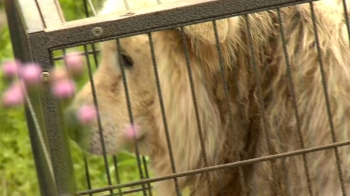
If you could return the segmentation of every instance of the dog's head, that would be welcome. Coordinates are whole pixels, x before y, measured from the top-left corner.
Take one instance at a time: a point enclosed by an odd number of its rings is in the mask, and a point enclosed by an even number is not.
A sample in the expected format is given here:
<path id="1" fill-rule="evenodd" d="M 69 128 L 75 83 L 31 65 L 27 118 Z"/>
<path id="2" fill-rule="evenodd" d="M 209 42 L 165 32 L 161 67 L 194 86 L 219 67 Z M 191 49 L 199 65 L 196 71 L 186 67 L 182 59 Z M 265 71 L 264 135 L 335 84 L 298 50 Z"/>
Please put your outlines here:
<path id="1" fill-rule="evenodd" d="M 133 149 L 134 138 L 138 141 L 140 153 L 147 154 L 162 149 L 151 140 L 158 140 L 159 136 L 166 147 L 165 126 L 183 130 L 192 129 L 188 135 L 180 136 L 181 135 L 171 136 L 173 140 L 183 141 L 183 137 L 190 137 L 198 139 L 195 111 L 193 107 L 191 90 L 182 40 L 184 35 L 187 42 L 191 43 L 195 40 L 215 49 L 216 40 L 211 22 L 184 27 L 183 35 L 178 30 L 169 30 L 152 33 L 153 43 L 152 49 L 148 35 L 141 35 L 109 41 L 102 43 L 101 52 L 102 60 L 92 80 L 86 84 L 76 96 L 71 105 L 66 112 L 67 125 L 71 136 L 83 150 L 96 154 L 102 154 L 101 135 L 101 129 L 107 154 L 115 154 L 122 149 Z M 205 86 L 210 82 L 206 82 L 202 70 L 198 70 L 199 64 L 197 57 L 189 52 L 189 59 L 194 73 L 193 78 L 195 84 L 202 84 L 195 90 L 199 101 L 198 106 L 204 110 L 201 115 L 203 125 L 209 123 L 204 129 L 217 126 L 219 115 L 211 117 L 219 112 L 212 103 L 213 101 Z M 99 118 L 89 127 L 84 129 L 77 123 L 76 116 L 77 109 L 83 105 L 92 105 L 97 104 Z M 228 20 L 223 20 L 217 21 L 219 42 L 224 42 L 228 31 Z M 214 138 L 209 134 L 205 140 L 212 146 Z M 136 136 L 131 138 L 129 133 L 133 126 L 136 130 Z M 160 104 L 160 92 L 164 102 Z M 164 123 L 163 118 L 168 119 L 168 124 Z M 179 130 L 168 130 L 178 134 Z M 156 75 L 159 80 L 159 86 L 157 86 Z M 159 72 L 158 77 L 155 72 Z M 185 122 L 180 119 L 185 119 Z"/>
<path id="2" fill-rule="evenodd" d="M 134 138 L 127 135 L 129 130 L 133 128 L 136 134 L 135 137 L 141 144 L 148 145 L 145 142 L 154 129 L 153 119 L 151 110 L 154 103 L 155 90 L 154 75 L 152 71 L 152 62 L 148 37 L 144 35 L 128 38 L 120 39 L 120 50 L 118 50 L 117 41 L 115 40 L 102 43 L 102 58 L 101 63 L 93 78 L 93 81 L 86 84 L 76 96 L 72 104 L 67 111 L 66 119 L 69 127 L 71 136 L 83 149 L 96 154 L 101 154 L 102 152 L 100 133 L 99 129 L 103 130 L 105 148 L 108 154 L 114 154 L 127 145 L 132 143 Z M 77 109 L 84 105 L 93 105 L 97 103 L 97 113 L 99 118 L 88 127 L 82 129 L 76 121 L 76 117 Z M 144 145 L 141 149 L 148 149 Z M 122 68 L 125 74 L 123 79 Z"/>

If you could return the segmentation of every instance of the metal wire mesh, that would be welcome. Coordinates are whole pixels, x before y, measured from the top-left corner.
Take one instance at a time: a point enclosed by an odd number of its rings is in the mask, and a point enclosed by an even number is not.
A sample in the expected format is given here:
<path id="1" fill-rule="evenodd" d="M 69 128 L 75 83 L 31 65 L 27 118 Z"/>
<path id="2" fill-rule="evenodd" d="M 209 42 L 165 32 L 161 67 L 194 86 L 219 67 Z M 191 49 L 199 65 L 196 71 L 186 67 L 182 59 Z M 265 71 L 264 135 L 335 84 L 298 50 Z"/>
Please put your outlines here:
<path id="1" fill-rule="evenodd" d="M 246 6 L 238 7 L 228 1 L 215 2 L 211 1 L 193 6 L 178 4 L 167 4 L 171 9 L 176 5 L 184 7 L 159 12 L 167 7 L 159 7 L 156 13 L 149 13 L 141 9 L 134 9 L 132 3 L 125 0 L 125 10 L 112 16 L 99 16 L 97 12 L 99 5 L 91 0 L 82 0 L 82 14 L 73 19 L 71 23 L 63 21 L 63 27 L 58 23 L 51 26 L 45 18 L 45 13 L 41 10 L 41 18 L 45 27 L 43 31 L 38 31 L 29 26 L 29 50 L 33 52 L 29 58 L 18 53 L 17 57 L 43 62 L 43 67 L 47 70 L 53 66 L 65 65 L 64 58 L 70 50 L 80 51 L 80 55 L 84 56 L 88 72 L 85 79 L 90 82 L 92 100 L 97 109 L 97 122 L 98 132 L 102 147 L 102 158 L 97 158 L 81 152 L 81 160 L 84 165 L 86 184 L 84 189 L 75 190 L 77 195 L 127 195 L 131 194 L 153 196 L 153 183 L 170 179 L 173 183 L 176 195 L 182 195 L 180 185 L 185 177 L 199 175 L 206 176 L 203 189 L 207 189 L 208 195 L 218 195 L 214 187 L 223 184 L 224 179 L 213 183 L 209 177 L 211 172 L 223 170 L 237 174 L 237 185 L 241 190 L 240 195 L 255 194 L 249 189 L 253 180 L 249 181 L 247 167 L 253 165 L 270 168 L 273 191 L 274 195 L 285 195 L 286 190 L 285 186 L 296 186 L 297 182 L 291 185 L 288 179 L 283 180 L 279 170 L 294 170 L 285 166 L 294 159 L 301 158 L 302 161 L 300 167 L 304 176 L 303 182 L 307 184 L 305 194 L 315 195 L 315 187 L 320 187 L 318 183 L 324 176 L 315 176 L 309 171 L 317 152 L 327 151 L 331 152 L 329 159 L 334 159 L 334 163 L 338 177 L 340 189 L 339 194 L 346 195 L 348 190 L 348 171 L 342 164 L 347 157 L 339 152 L 340 147 L 349 150 L 350 141 L 347 136 L 347 130 L 345 126 L 343 139 L 337 132 L 332 111 L 331 95 L 327 86 L 327 81 L 332 80 L 327 74 L 324 50 L 318 34 L 324 30 L 319 28 L 313 1 L 283 1 L 279 2 L 261 1 L 260 4 L 253 1 L 238 1 L 234 3 Z M 139 177 L 131 182 L 125 182 L 121 180 L 121 173 L 117 155 L 109 156 L 106 149 L 103 124 L 105 116 L 101 115 L 99 99 L 93 74 L 101 62 L 100 49 L 96 42 L 115 40 L 116 49 L 121 72 L 120 74 L 126 101 L 127 114 L 130 124 L 135 124 L 135 113 L 131 96 L 130 78 L 126 72 L 126 66 L 123 60 L 123 49 L 120 39 L 141 34 L 146 34 L 148 38 L 152 68 L 151 77 L 154 77 L 157 100 L 160 108 L 160 116 L 165 133 L 166 148 L 171 169 L 171 174 L 166 176 L 154 176 L 150 174 L 148 163 L 148 157 L 141 156 L 138 142 L 135 138 L 133 143 L 135 151 L 135 167 Z M 199 103 L 200 95 L 197 94 L 193 72 L 193 54 L 197 43 L 189 41 L 183 25 L 196 24 L 209 21 L 214 31 L 215 41 L 215 53 L 218 57 L 218 73 L 220 77 L 216 89 L 222 89 L 223 107 L 226 107 L 227 119 L 220 119 L 228 122 L 229 130 L 235 130 L 237 126 L 237 116 L 232 109 L 230 101 L 234 92 L 240 109 L 243 113 L 245 109 L 244 95 L 240 94 L 239 88 L 242 84 L 238 81 L 241 73 L 236 65 L 231 66 L 235 85 L 230 83 L 228 71 L 225 65 L 227 57 L 223 55 L 224 50 L 235 50 L 220 43 L 217 20 L 239 15 L 244 21 L 242 27 L 246 36 L 242 42 L 249 57 L 245 68 L 257 85 L 252 89 L 259 117 L 252 117 L 249 122 L 260 124 L 259 132 L 251 134 L 260 134 L 264 141 L 262 145 L 268 153 L 246 158 L 237 150 L 232 155 L 235 161 L 231 162 L 211 163 L 208 156 L 205 138 L 209 137 L 204 130 Z M 170 114 L 165 110 L 164 95 L 160 78 L 159 64 L 154 43 L 154 33 L 160 30 L 169 30 L 178 34 L 182 43 L 192 101 L 195 122 L 199 141 L 203 166 L 189 171 L 179 171 L 179 166 L 175 164 L 176 156 L 172 145 L 168 119 Z M 288 33 L 284 18 L 286 14 L 282 10 L 300 3 L 305 3 L 309 5 L 314 40 L 309 49 L 316 49 L 320 79 L 329 128 L 331 141 L 313 145 L 312 137 L 303 135 L 303 122 L 311 120 L 302 118 L 308 110 L 299 106 L 297 91 L 302 93 L 300 85 L 307 83 L 308 78 L 296 74 L 293 58 L 301 58 L 292 55 L 293 51 L 288 46 Z M 276 147 L 276 136 L 270 134 L 271 120 L 268 119 L 269 105 L 278 99 L 278 89 L 272 89 L 268 97 L 264 90 L 268 71 L 270 65 L 260 65 L 269 57 L 259 56 L 260 48 L 256 48 L 255 44 L 257 37 L 255 24 L 251 22 L 255 14 L 260 12 L 275 13 L 272 25 L 276 25 L 274 38 L 269 38 L 273 44 L 281 43 L 282 58 L 286 68 L 283 80 L 287 87 L 283 87 L 288 93 L 295 122 L 290 129 L 291 139 L 297 143 L 300 147 L 286 148 L 281 144 L 280 148 Z M 97 177 L 90 175 L 90 170 L 93 166 L 88 160 L 98 160 L 99 164 L 103 164 L 106 184 L 102 187 L 95 187 L 91 180 Z M 56 158 L 51 158 L 54 169 L 55 183 L 59 193 L 66 192 L 63 184 L 69 181 L 65 175 L 60 176 L 58 167 L 63 167 Z M 56 115 L 45 111 L 59 109 L 48 105 L 54 100 L 43 93 L 45 119 Z M 53 118 L 46 121 L 47 134 L 64 130 L 60 126 L 54 128 L 47 124 L 54 121 L 54 125 L 60 124 L 60 119 Z M 63 141 L 56 142 L 57 136 L 52 136 L 49 140 L 51 151 L 51 157 L 55 156 L 53 148 L 65 146 Z M 347 33 L 350 41 L 350 29 L 346 0 L 342 0 Z M 233 145 L 235 149 L 240 149 L 239 133 L 233 132 Z M 203 74 L 206 70 L 199 56 L 201 77 L 206 84 Z M 38 45 L 45 43 L 41 46 L 47 55 L 40 54 L 41 50 L 36 48 L 34 42 Z M 229 62 L 234 63 L 236 59 L 241 57 L 230 54 Z M 19 1 L 19 12 L 24 12 L 23 1 Z M 44 9 L 38 0 L 35 5 L 40 10 Z M 158 0 L 154 2 L 154 8 L 163 3 Z M 317 130 L 312 130 L 313 137 L 317 137 Z M 348 120 L 348 116 L 341 116 L 344 122 Z M 191 9 L 196 10 L 196 14 L 191 15 Z M 116 20 L 110 21 L 117 16 L 121 17 Z M 167 15 L 168 20 L 160 20 Z M 100 34 L 96 29 L 104 29 Z M 258 66 L 266 66 L 265 70 Z M 214 10 L 210 15 L 208 10 Z M 36 128 L 30 127 L 30 132 Z M 37 164 L 43 161 L 38 159 Z M 83 172 L 76 169 L 74 172 Z M 75 19 L 81 19 L 80 23 Z M 28 113 L 28 119 L 32 118 Z M 63 140 L 68 139 L 62 136 Z"/>

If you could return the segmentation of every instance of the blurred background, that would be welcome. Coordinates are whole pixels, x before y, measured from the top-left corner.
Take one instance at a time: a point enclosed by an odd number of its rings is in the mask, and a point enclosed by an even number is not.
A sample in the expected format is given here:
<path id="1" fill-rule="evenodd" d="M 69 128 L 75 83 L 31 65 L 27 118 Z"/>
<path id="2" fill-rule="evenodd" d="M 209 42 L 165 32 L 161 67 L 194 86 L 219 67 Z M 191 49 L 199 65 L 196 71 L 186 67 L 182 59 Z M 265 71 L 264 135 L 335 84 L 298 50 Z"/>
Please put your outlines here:
<path id="1" fill-rule="evenodd" d="M 0 106 L 0 196 L 10 196 L 39 195 L 37 180 L 28 132 L 23 108 L 5 109 Z M 0 64 L 8 60 L 13 60 L 13 55 L 3 0 L 0 0 Z M 118 162 L 117 168 L 119 169 L 121 183 L 138 180 L 139 177 L 135 155 L 123 152 L 117 156 Z M 103 187 L 108 185 L 106 179 L 104 166 L 102 158 L 89 155 L 87 159 L 89 164 L 91 183 L 93 188 Z M 71 144 L 75 174 L 78 190 L 87 190 L 87 184 L 84 169 L 83 155 L 73 142 Z M 64 14 L 67 20 L 71 20 L 85 17 L 85 12 L 83 4 L 83 0 L 60 0 Z M 6 87 L 1 71 L 0 73 L 0 97 Z M 111 174 L 115 173 L 115 168 L 112 162 L 112 158 L 109 156 L 109 167 Z M 100 2 L 95 1 L 98 6 Z M 130 195 L 140 195 L 138 194 L 127 194 Z M 112 184 L 116 184 L 115 179 Z"/>

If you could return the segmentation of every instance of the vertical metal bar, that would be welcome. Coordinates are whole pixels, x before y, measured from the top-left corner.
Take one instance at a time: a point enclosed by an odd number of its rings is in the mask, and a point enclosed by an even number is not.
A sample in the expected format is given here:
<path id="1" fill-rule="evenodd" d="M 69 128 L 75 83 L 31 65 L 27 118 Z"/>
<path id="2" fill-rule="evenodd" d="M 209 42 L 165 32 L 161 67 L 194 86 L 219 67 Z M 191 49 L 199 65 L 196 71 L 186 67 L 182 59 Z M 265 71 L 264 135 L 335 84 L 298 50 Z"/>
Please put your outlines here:
<path id="1" fill-rule="evenodd" d="M 168 150 L 169 152 L 169 156 L 171 163 L 171 165 L 172 173 L 176 174 L 176 169 L 174 159 L 169 132 L 164 104 L 163 99 L 163 97 L 160 84 L 158 70 L 157 65 L 154 48 L 153 41 L 153 39 L 151 33 L 148 33 L 148 35 L 150 46 L 150 50 L 152 58 L 153 68 L 155 76 L 157 88 L 158 96 L 161 109 L 162 116 L 165 133 L 166 137 Z M 174 182 L 176 191 L 178 196 L 182 195 L 181 194 L 179 187 L 178 180 L 177 178 L 174 178 Z"/>
<path id="2" fill-rule="evenodd" d="M 96 44 L 91 44 L 95 65 L 95 67 L 98 67 L 98 62 L 96 54 L 95 45 Z M 92 69 L 91 68 L 88 51 L 87 46 L 88 45 L 84 45 L 84 53 L 90 68 L 88 69 Z M 83 1 L 84 5 L 85 16 L 88 17 L 90 16 L 88 8 L 88 5 L 87 0 L 85 0 Z M 106 169 L 107 174 L 107 180 L 110 185 L 111 183 L 112 178 L 111 180 L 109 169 L 107 169 Z M 116 168 L 116 174 L 117 174 L 116 178 L 118 183 L 120 176 L 119 178 L 119 173 L 117 170 L 119 168 Z M 108 161 L 105 156 L 104 158 L 104 162 L 106 166 L 106 168 L 108 167 Z M 114 166 L 117 166 L 117 164 L 115 161 L 117 160 L 115 156 L 113 156 L 113 160 Z M 91 1 L 89 1 L 90 4 L 92 8 L 93 13 L 96 15 L 96 14 L 92 6 Z M 102 143 L 105 140 L 101 140 Z M 122 189 L 119 189 L 119 193 L 121 190 Z"/>
<path id="3" fill-rule="evenodd" d="M 115 40 L 117 41 L 116 42 L 118 53 L 118 61 L 120 66 L 123 84 L 126 98 L 126 102 L 129 116 L 130 122 L 132 124 L 134 124 L 134 120 L 131 103 L 129 92 L 129 89 L 127 84 L 127 80 L 125 72 L 124 63 L 121 59 L 122 59 L 121 46 L 119 38 Z M 138 144 L 136 139 L 134 139 L 134 143 L 136 156 L 139 173 L 141 179 L 144 179 L 143 171 L 142 170 L 140 157 Z M 142 183 L 142 187 L 143 195 L 145 196 L 147 195 L 145 185 L 146 184 Z"/>
<path id="4" fill-rule="evenodd" d="M 94 58 L 95 67 L 97 68 L 99 64 L 97 56 L 97 51 L 95 45 L 96 44 L 91 44 L 93 56 Z"/>
<path id="5" fill-rule="evenodd" d="M 110 171 L 109 170 L 109 165 L 107 157 L 105 153 L 106 152 L 105 149 L 104 138 L 101 137 L 101 142 L 104 150 L 103 155 L 104 162 L 105 166 L 105 168 L 108 184 L 110 185 L 112 184 Z M 93 79 L 91 71 L 91 65 L 88 52 L 87 45 L 84 45 L 84 53 L 88 63 L 89 75 L 90 81 Z M 91 47 L 92 45 L 93 55 L 94 59 L 95 67 L 98 67 L 98 62 L 96 54 L 95 46 L 92 42 Z M 85 16 L 88 17 L 90 16 L 88 9 L 88 4 L 87 0 L 83 0 L 84 9 L 85 13 Z M 119 172 L 117 172 L 117 167 L 116 169 L 116 174 L 117 174 L 116 178 L 118 183 L 120 183 L 119 180 Z M 117 166 L 117 163 L 115 161 L 117 160 L 115 156 L 113 156 L 113 160 L 114 166 Z M 100 134 L 101 136 L 102 129 L 102 125 L 99 125 Z M 99 115 L 99 124 L 101 124 L 101 120 Z M 95 89 L 94 85 L 91 85 L 93 89 Z M 112 189 L 111 191 L 110 189 L 111 194 L 113 193 Z M 95 13 L 93 9 L 93 7 L 92 9 L 95 15 Z M 119 189 L 119 192 L 121 192 L 121 189 Z M 97 99 L 97 97 L 95 94 L 96 98 L 94 99 Z M 89 5 L 93 6 L 92 4 Z M 97 100 L 96 103 L 97 105 Z"/>
<path id="6" fill-rule="evenodd" d="M 268 148 L 269 154 L 272 155 L 272 147 L 270 141 L 270 136 L 267 130 L 266 131 L 267 122 L 265 112 L 265 107 L 262 98 L 262 91 L 261 86 L 260 73 L 257 67 L 256 61 L 255 58 L 255 53 L 253 43 L 248 15 L 244 15 L 245 21 L 246 21 L 247 39 L 251 58 L 250 59 L 250 63 L 253 68 L 254 73 L 257 85 L 259 102 L 259 107 L 262 118 L 261 121 L 263 134 L 265 135 Z M 279 185 L 277 179 L 277 175 L 275 169 L 276 167 L 275 160 L 271 160 L 270 163 L 271 163 L 271 167 L 275 190 L 276 195 L 281 195 Z"/>
<path id="7" fill-rule="evenodd" d="M 295 114 L 296 121 L 297 123 L 297 127 L 300 145 L 303 150 L 305 147 L 304 141 L 301 128 L 301 124 L 300 119 L 296 98 L 295 91 L 291 69 L 289 61 L 288 51 L 287 50 L 285 37 L 283 27 L 281 12 L 279 8 L 277 8 L 278 19 L 279 23 L 281 38 L 284 54 L 286 66 L 287 75 L 289 83 L 290 90 L 292 97 L 292 102 Z M 307 159 L 306 154 L 302 154 L 303 161 L 308 188 L 309 194 L 311 196 L 313 195 L 312 190 L 310 176 L 308 167 L 308 163 Z"/>
<path id="8" fill-rule="evenodd" d="M 191 90 L 193 101 L 198 130 L 200 142 L 202 153 L 204 163 L 205 167 L 208 167 L 207 154 L 206 156 L 205 146 L 203 138 L 203 136 L 201 124 L 198 107 L 196 95 L 194 87 L 194 85 L 191 66 L 190 63 L 189 53 L 186 38 L 186 36 L 184 32 L 184 28 L 182 27 L 180 27 L 181 37 L 182 35 L 182 41 L 184 48 L 184 50 L 186 61 Z M 209 194 L 209 195 L 213 195 L 213 192 L 211 183 L 209 177 L 209 173 L 207 173 L 208 178 L 207 179 Z"/>
<path id="9" fill-rule="evenodd" d="M 349 43 L 350 41 L 350 26 L 349 15 L 347 7 L 347 0 L 342 0 L 344 13 L 345 20 L 347 28 Z"/>
<path id="10" fill-rule="evenodd" d="M 109 169 L 109 165 L 107 157 L 106 149 L 104 139 L 104 137 L 102 125 L 99 108 L 98 103 L 98 101 L 95 86 L 93 76 L 90 60 L 87 51 L 87 47 L 88 46 L 84 45 L 84 49 L 86 60 L 88 67 L 88 73 L 90 82 L 94 105 L 96 107 L 97 119 L 98 126 L 102 149 L 104 163 L 105 169 L 108 185 L 112 185 L 111 177 Z M 111 188 L 110 193 L 111 194 L 113 194 L 113 190 Z"/>
<path id="11" fill-rule="evenodd" d="M 58 193 L 60 195 L 72 195 L 76 190 L 76 185 L 73 164 L 72 158 L 70 152 L 69 138 L 65 128 L 64 122 L 62 118 L 63 114 L 63 107 L 61 103 L 51 94 L 51 88 L 48 82 L 44 84 L 42 98 L 43 102 L 42 103 L 44 110 L 45 119 L 46 123 L 52 162 Z M 33 55 L 36 62 L 40 62 L 41 65 L 48 67 L 55 63 L 52 61 L 53 57 L 50 52 L 44 53 L 40 49 L 35 53 L 38 55 Z M 31 41 L 33 46 L 32 51 L 34 51 L 40 46 L 33 44 L 37 42 L 38 37 L 37 37 Z M 44 44 L 42 43 L 39 45 L 44 46 Z"/>
<path id="12" fill-rule="evenodd" d="M 98 60 L 96 54 L 95 44 L 93 43 L 91 44 L 94 60 L 96 68 L 97 66 L 98 68 Z M 89 16 L 88 8 L 86 0 L 84 0 L 84 5 L 85 13 L 86 17 L 90 17 Z M 92 3 L 91 6 L 93 6 Z M 97 15 L 95 13 L 93 14 Z M 96 11 L 92 11 L 94 12 Z M 90 0 L 89 1 L 90 3 Z"/>
<path id="13" fill-rule="evenodd" d="M 148 170 L 147 163 L 145 156 L 142 156 L 142 160 L 144 165 L 143 165 L 145 169 L 145 174 L 147 179 L 149 178 L 149 174 Z M 152 193 L 152 187 L 150 183 L 146 183 L 148 184 L 148 188 L 149 196 L 150 196 L 154 195 Z"/>
<path id="14" fill-rule="evenodd" d="M 69 145 L 67 133 L 66 133 L 62 119 L 62 107 L 58 101 L 51 93 L 50 85 L 48 83 L 44 83 L 41 93 L 41 104 L 45 118 L 44 117 L 46 132 L 47 130 L 48 145 L 50 149 L 51 159 L 56 183 L 56 187 L 59 195 L 68 194 L 72 194 L 76 191 L 76 187 L 74 177 L 74 173 L 72 161 L 69 149 Z M 38 63 L 42 66 L 44 70 L 48 70 L 52 67 L 51 52 L 45 46 L 46 41 L 47 43 L 46 37 L 44 32 L 29 34 L 30 51 L 32 52 L 32 61 Z"/>
<path id="15" fill-rule="evenodd" d="M 225 73 L 224 61 L 223 59 L 222 52 L 219 41 L 218 31 L 215 19 L 213 22 L 212 20 L 216 44 L 216 45 L 218 53 L 219 61 L 221 76 L 224 89 L 226 102 L 226 106 L 228 111 L 229 119 L 229 126 L 231 130 L 234 134 L 233 139 L 234 137 L 235 149 L 235 154 L 237 161 L 241 160 L 238 149 L 239 149 L 238 145 L 239 143 L 237 135 L 238 135 L 236 130 L 234 130 L 234 122 L 233 124 L 234 118 L 231 109 L 230 104 L 230 100 L 231 100 L 229 92 L 229 88 L 227 82 L 227 77 Z M 246 184 L 245 186 L 244 176 L 243 172 L 242 167 L 238 167 L 239 178 L 243 194 L 243 195 L 247 195 Z"/>
<path id="16" fill-rule="evenodd" d="M 333 142 L 337 142 L 334 125 L 333 120 L 333 118 L 330 106 L 330 102 L 328 92 L 327 84 L 325 75 L 323 62 L 318 33 L 316 18 L 314 9 L 313 4 L 313 2 L 309 2 L 312 20 L 314 33 L 315 35 L 315 39 L 317 51 L 317 56 L 319 64 L 322 80 L 323 87 L 325 98 L 326 105 L 329 122 L 330 127 L 331 131 L 332 139 Z M 334 148 L 335 158 L 336 158 L 336 162 L 339 178 L 341 185 L 342 194 L 345 196 L 346 192 L 344 184 L 343 176 L 340 163 L 340 159 L 339 155 L 338 148 Z"/>
<path id="17" fill-rule="evenodd" d="M 87 1 L 89 0 L 83 0 L 83 2 L 85 14 L 86 17 L 89 17 L 88 5 Z"/>
<path id="18" fill-rule="evenodd" d="M 37 134 L 37 130 L 35 130 L 34 121 L 35 117 L 30 115 L 27 106 L 25 109 L 32 149 L 39 185 L 41 195 L 53 195 L 53 196 L 64 193 L 72 193 L 72 187 L 74 186 L 74 182 L 72 182 L 72 186 L 67 186 L 67 181 L 69 184 L 70 178 L 67 176 L 60 176 L 64 178 L 63 182 L 64 186 L 63 190 L 59 186 L 63 184 L 58 177 L 56 171 L 54 172 L 55 178 L 54 180 L 51 175 L 50 177 L 49 163 L 45 161 L 43 150 L 40 146 L 39 136 Z M 24 28 L 24 24 L 22 23 L 20 15 L 19 10 L 16 5 L 16 1 L 10 0 L 6 0 L 5 5 L 11 34 L 11 38 L 14 51 L 15 57 L 23 61 L 31 61 L 35 59 L 31 53 L 31 46 L 29 42 L 30 41 Z M 39 104 L 36 108 L 39 115 L 37 116 L 39 121 L 41 122 L 40 125 L 43 131 L 43 135 L 45 135 L 46 131 L 49 131 L 47 124 L 44 123 L 44 120 L 41 114 L 42 110 Z M 51 155 L 52 161 L 55 161 L 53 152 L 51 147 Z M 40 97 L 37 97 L 36 100 L 40 101 Z M 51 142 L 50 137 L 47 141 Z M 70 171 L 71 167 L 66 170 Z M 48 146 L 48 144 L 40 144 L 44 145 Z M 69 162 L 69 157 L 66 161 Z M 57 188 L 56 186 L 55 179 L 57 183 Z M 63 175 L 67 174 L 65 171 Z M 48 55 L 48 61 L 50 56 Z"/>
<path id="19" fill-rule="evenodd" d="M 87 182 L 88 190 L 91 190 L 92 188 L 90 178 L 90 174 L 88 164 L 87 158 L 84 152 L 83 155 L 84 165 L 86 180 Z M 92 196 L 91 192 L 89 195 Z"/>
<path id="20" fill-rule="evenodd" d="M 121 182 L 119 173 L 118 164 L 117 166 L 118 161 L 116 156 L 113 156 L 113 161 L 115 169 L 116 174 L 116 178 L 117 184 L 121 184 Z M 123 195 L 122 193 L 122 189 L 120 188 L 118 188 L 119 195 L 123 196 L 121 195 Z"/>
<path id="21" fill-rule="evenodd" d="M 90 177 L 90 173 L 87 159 L 86 155 L 83 151 L 82 153 L 82 156 L 84 164 L 85 176 L 85 177 L 87 184 L 88 190 L 91 190 L 92 188 Z M 62 50 L 62 55 L 63 53 L 62 58 L 64 62 L 65 68 L 66 70 L 67 68 L 67 64 L 66 59 L 67 55 L 66 48 L 65 48 L 63 49 Z M 91 192 L 89 195 L 92 196 Z"/>
<path id="22" fill-rule="evenodd" d="M 41 103 L 45 117 L 45 126 L 51 155 L 51 159 L 57 191 L 58 195 L 68 195 L 73 194 L 76 190 L 76 186 L 74 178 L 74 171 L 71 156 L 69 150 L 69 146 L 68 137 L 64 129 L 62 118 L 62 112 L 60 103 L 51 94 L 50 86 L 46 83 L 44 83 L 41 94 Z M 39 31 L 35 33 L 28 34 L 29 47 L 28 51 L 30 51 L 32 56 L 31 60 L 41 65 L 43 69 L 47 71 L 51 68 L 53 63 L 51 57 L 51 53 L 47 47 L 48 39 L 45 32 Z"/>
<path id="23" fill-rule="evenodd" d="M 59 119 L 52 120 L 45 118 L 43 120 L 42 115 L 38 115 L 39 120 L 43 130 L 47 130 L 47 139 L 50 149 L 52 164 L 55 180 L 48 176 L 50 175 L 48 163 L 43 162 L 44 159 L 42 155 L 43 151 L 39 148 L 40 144 L 38 140 L 38 136 L 32 126 L 33 124 L 34 116 L 28 116 L 28 109 L 27 112 L 28 126 L 30 133 L 33 152 L 36 164 L 37 171 L 40 188 L 43 195 L 50 195 L 73 194 L 75 190 L 74 174 L 71 162 L 71 158 L 68 149 L 68 144 L 65 139 L 65 134 L 61 126 L 62 124 L 57 123 Z M 39 63 L 47 68 L 51 63 L 50 58 L 50 53 L 43 43 L 35 41 L 41 39 L 38 34 L 42 35 L 42 33 L 26 35 L 26 31 L 21 24 L 20 20 L 19 11 L 16 6 L 14 1 L 6 1 L 8 8 L 11 13 L 8 17 L 16 23 L 14 28 L 9 28 L 14 32 L 10 36 L 15 36 L 18 29 L 22 40 L 13 37 L 14 49 L 21 47 L 18 54 L 15 50 L 15 55 L 23 61 L 33 61 Z M 53 104 L 53 98 L 49 96 L 47 97 L 41 97 L 43 109 L 38 110 L 38 112 L 48 112 L 48 108 L 44 105 L 51 101 L 52 105 L 51 109 L 57 105 L 57 102 Z M 48 92 L 48 87 L 44 85 L 43 92 Z M 50 111 L 53 116 L 59 116 L 54 112 Z M 40 104 L 38 104 L 36 110 L 40 108 Z M 17 13 L 17 15 L 10 15 L 13 13 Z M 39 51 L 44 51 L 41 55 Z M 59 163 L 55 161 L 60 160 Z"/>

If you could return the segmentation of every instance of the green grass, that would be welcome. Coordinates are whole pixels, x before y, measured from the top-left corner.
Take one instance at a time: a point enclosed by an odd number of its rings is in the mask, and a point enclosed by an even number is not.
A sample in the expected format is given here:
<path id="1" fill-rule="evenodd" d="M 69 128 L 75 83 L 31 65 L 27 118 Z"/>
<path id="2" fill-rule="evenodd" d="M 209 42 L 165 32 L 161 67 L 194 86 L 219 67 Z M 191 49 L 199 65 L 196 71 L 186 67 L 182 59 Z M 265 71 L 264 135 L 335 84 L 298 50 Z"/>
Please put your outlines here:
<path id="1" fill-rule="evenodd" d="M 27 127 L 24 114 L 23 108 L 5 109 L 0 107 L 0 195 L 4 196 L 39 195 L 39 191 L 36 174 Z M 123 152 L 117 156 L 118 160 L 118 165 L 117 169 L 119 170 L 121 182 L 124 183 L 137 180 L 139 179 L 135 156 L 125 152 Z M 93 188 L 105 187 L 107 184 L 106 176 L 102 157 L 88 155 L 91 183 Z M 72 155 L 77 186 L 79 190 L 86 190 L 87 186 L 84 168 L 83 156 L 82 153 L 75 144 L 71 141 Z M 0 63 L 5 61 L 13 59 L 12 49 L 9 35 L 9 31 L 6 25 L 0 25 Z M 60 0 L 67 20 L 72 20 L 78 18 L 82 18 L 84 14 L 84 10 L 81 1 L 73 0 Z M 0 96 L 6 87 L 0 72 Z M 109 168 L 112 174 L 116 173 L 111 156 L 109 157 Z M 3 1 L 0 1 L 0 17 L 3 17 L 4 9 Z M 116 178 L 112 177 L 113 184 L 116 184 Z M 130 195 L 139 195 L 137 194 L 127 194 Z"/>

